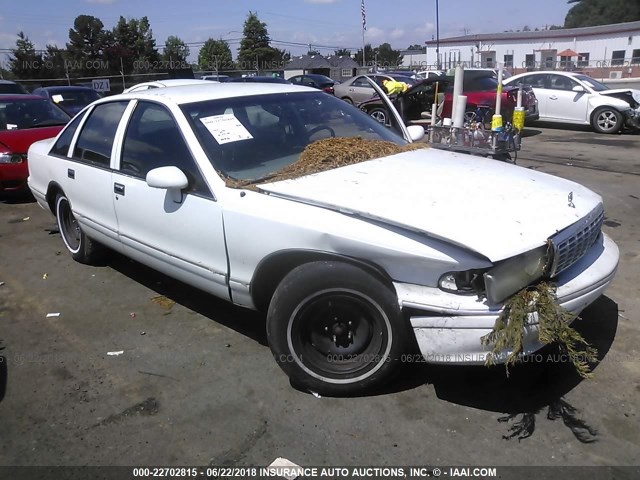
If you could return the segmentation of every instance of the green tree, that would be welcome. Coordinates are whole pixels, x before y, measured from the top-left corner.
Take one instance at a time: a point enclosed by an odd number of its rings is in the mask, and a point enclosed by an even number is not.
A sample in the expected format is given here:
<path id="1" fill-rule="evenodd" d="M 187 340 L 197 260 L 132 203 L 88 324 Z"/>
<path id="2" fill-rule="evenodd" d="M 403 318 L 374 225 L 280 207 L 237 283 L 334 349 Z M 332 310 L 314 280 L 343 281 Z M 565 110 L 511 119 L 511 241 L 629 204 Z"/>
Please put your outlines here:
<path id="1" fill-rule="evenodd" d="M 67 65 L 69 72 L 72 76 L 87 76 L 103 74 L 109 72 L 109 67 L 106 56 L 106 53 L 111 46 L 113 41 L 111 33 L 104 29 L 104 24 L 99 18 L 88 15 L 80 15 L 75 18 L 73 27 L 69 31 L 69 41 L 66 45 L 67 49 Z"/>
<path id="2" fill-rule="evenodd" d="M 424 45 L 416 44 L 412 44 L 406 49 L 409 50 L 415 50 L 419 51 L 424 52 L 425 48 L 425 46 Z"/>
<path id="3" fill-rule="evenodd" d="M 277 54 L 274 48 L 270 47 L 270 38 L 267 30 L 266 23 L 260 21 L 256 13 L 250 12 L 244 24 L 243 35 L 238 54 L 238 61 L 240 69 L 254 69 L 271 68 L 277 61 Z"/>
<path id="4" fill-rule="evenodd" d="M 334 54 L 337 56 L 351 56 L 351 51 L 348 49 L 342 48 L 334 51 Z"/>
<path id="5" fill-rule="evenodd" d="M 176 36 L 169 36 L 165 43 L 164 50 L 162 56 L 163 60 L 179 62 L 186 62 L 190 54 L 190 49 L 183 40 Z"/>
<path id="6" fill-rule="evenodd" d="M 65 61 L 66 61 L 66 51 L 54 45 L 46 45 L 46 49 L 43 55 L 43 60 L 46 70 L 45 74 L 47 78 L 64 78 L 66 75 Z"/>
<path id="7" fill-rule="evenodd" d="M 109 56 L 110 64 L 115 62 L 120 64 L 120 59 L 125 74 L 133 72 L 145 72 L 153 68 L 155 62 L 159 61 L 160 56 L 156 48 L 155 42 L 148 18 L 145 16 L 140 19 L 133 18 L 128 20 L 121 16 L 118 21 L 112 32 L 113 44 L 109 51 Z"/>
<path id="8" fill-rule="evenodd" d="M 398 66 L 402 63 L 403 57 L 398 50 L 394 50 L 389 43 L 383 43 L 376 49 L 378 65 L 386 67 L 394 68 Z"/>
<path id="9" fill-rule="evenodd" d="M 210 38 L 202 45 L 198 57 L 198 65 L 201 70 L 210 70 L 215 71 L 228 70 L 233 68 L 233 61 L 231 51 L 227 42 L 221 39 L 217 40 Z"/>
<path id="10" fill-rule="evenodd" d="M 375 53 L 376 53 L 370 44 L 366 44 L 364 48 L 365 50 L 365 60 L 368 65 L 372 65 L 375 60 Z M 362 49 L 359 49 L 355 55 L 355 60 L 358 64 L 362 65 L 363 56 L 362 53 Z"/>
<path id="11" fill-rule="evenodd" d="M 16 78 L 22 79 L 39 78 L 43 78 L 43 59 L 41 54 L 36 52 L 34 45 L 24 33 L 21 31 L 17 34 L 16 47 L 12 49 L 9 55 L 9 68 Z"/>
<path id="12" fill-rule="evenodd" d="M 564 28 L 572 28 L 628 22 L 640 20 L 640 2 L 636 0 L 568 0 L 569 4 L 575 3 L 576 4 L 570 9 L 565 18 Z"/>
<path id="13" fill-rule="evenodd" d="M 288 51 L 283 50 L 276 48 L 274 48 L 275 55 L 274 56 L 275 62 L 277 62 L 278 66 L 278 68 L 283 68 L 286 63 L 290 61 L 291 57 L 291 53 Z"/>
<path id="14" fill-rule="evenodd" d="M 320 52 L 318 50 L 311 48 L 307 51 L 307 55 L 311 56 L 320 55 Z"/>

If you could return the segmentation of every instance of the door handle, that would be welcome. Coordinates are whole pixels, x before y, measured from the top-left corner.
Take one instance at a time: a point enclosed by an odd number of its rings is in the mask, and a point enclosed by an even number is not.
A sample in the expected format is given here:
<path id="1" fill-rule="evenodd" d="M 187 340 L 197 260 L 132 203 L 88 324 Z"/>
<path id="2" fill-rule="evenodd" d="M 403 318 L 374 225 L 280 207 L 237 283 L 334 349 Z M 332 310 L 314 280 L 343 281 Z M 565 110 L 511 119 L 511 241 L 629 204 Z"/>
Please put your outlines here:
<path id="1" fill-rule="evenodd" d="M 114 184 L 114 193 L 124 196 L 125 194 L 125 187 L 123 184 L 115 183 Z"/>
<path id="2" fill-rule="evenodd" d="M 75 179 L 75 170 L 70 168 L 68 168 L 67 172 L 68 178 L 73 179 Z"/>
<path id="3" fill-rule="evenodd" d="M 552 100 L 557 100 L 558 98 L 557 96 L 553 95 L 548 98 Z"/>

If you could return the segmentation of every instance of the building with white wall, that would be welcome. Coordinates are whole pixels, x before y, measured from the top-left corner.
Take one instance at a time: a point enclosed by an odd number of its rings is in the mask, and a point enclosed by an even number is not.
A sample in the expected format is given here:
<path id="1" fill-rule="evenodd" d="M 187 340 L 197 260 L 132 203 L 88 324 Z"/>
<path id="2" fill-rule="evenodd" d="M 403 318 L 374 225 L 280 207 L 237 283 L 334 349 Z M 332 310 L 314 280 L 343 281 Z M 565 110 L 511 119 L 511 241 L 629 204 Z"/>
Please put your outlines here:
<path id="1" fill-rule="evenodd" d="M 591 75 L 596 72 L 616 78 L 640 76 L 640 21 L 617 24 L 567 29 L 470 35 L 440 39 L 439 44 L 435 39 L 425 42 L 427 47 L 425 55 L 404 56 L 403 64 L 413 69 L 425 69 L 448 68 L 458 63 L 476 67 L 494 67 L 500 62 L 511 71 L 520 72 L 529 70 L 552 69 L 581 70 Z"/>

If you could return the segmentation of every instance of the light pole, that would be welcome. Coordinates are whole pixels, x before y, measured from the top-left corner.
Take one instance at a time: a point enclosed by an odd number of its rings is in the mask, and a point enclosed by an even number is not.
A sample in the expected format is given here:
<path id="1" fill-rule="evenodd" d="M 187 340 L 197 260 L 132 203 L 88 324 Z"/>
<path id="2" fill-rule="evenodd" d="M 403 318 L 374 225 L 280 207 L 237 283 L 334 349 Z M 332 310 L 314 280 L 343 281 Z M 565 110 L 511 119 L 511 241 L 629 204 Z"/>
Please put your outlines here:
<path id="1" fill-rule="evenodd" d="M 440 41 L 439 34 L 439 0 L 436 0 L 436 55 L 437 59 L 436 62 L 437 66 L 437 70 L 441 69 L 440 68 L 439 46 L 439 39 Z"/>

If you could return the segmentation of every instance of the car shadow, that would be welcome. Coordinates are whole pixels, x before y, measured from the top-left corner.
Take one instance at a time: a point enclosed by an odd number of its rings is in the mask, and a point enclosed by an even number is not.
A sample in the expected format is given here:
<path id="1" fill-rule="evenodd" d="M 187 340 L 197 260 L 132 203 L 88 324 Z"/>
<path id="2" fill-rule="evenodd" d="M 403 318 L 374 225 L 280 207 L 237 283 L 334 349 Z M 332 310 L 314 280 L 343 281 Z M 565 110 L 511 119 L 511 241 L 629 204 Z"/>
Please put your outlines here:
<path id="1" fill-rule="evenodd" d="M 15 194 L 0 194 L 0 203 L 11 204 L 22 204 L 33 203 L 36 201 L 30 191 L 25 193 Z"/>
<path id="2" fill-rule="evenodd" d="M 268 346 L 267 340 L 264 314 L 239 307 L 163 274 L 126 257 L 116 252 L 111 251 L 102 263 L 103 266 L 108 266 L 133 280 L 179 304 L 212 320 L 252 339 L 263 346 Z"/>
<path id="3" fill-rule="evenodd" d="M 593 132 L 593 128 L 589 125 L 579 125 L 567 123 L 550 122 L 540 121 L 532 122 L 532 126 L 550 129 L 555 130 L 564 130 L 584 132 Z"/>
<path id="4" fill-rule="evenodd" d="M 5 397 L 8 379 L 8 363 L 6 357 L 2 353 L 5 347 L 2 345 L 2 341 L 0 339 L 0 402 L 2 402 Z"/>
<path id="5" fill-rule="evenodd" d="M 534 354 L 525 357 L 507 373 L 504 366 L 455 366 L 416 364 L 408 366 L 395 381 L 376 394 L 386 394 L 411 389 L 426 384 L 432 384 L 439 399 L 456 404 L 491 412 L 503 413 L 498 422 L 513 422 L 504 437 L 523 439 L 533 435 L 537 418 L 543 413 L 549 421 L 561 419 L 580 442 L 589 443 L 596 440 L 597 431 L 579 416 L 579 411 L 563 397 L 583 381 L 573 366 L 561 352 L 557 345 L 549 345 Z M 582 312 L 581 318 L 572 325 L 597 351 L 597 361 L 591 365 L 592 371 L 596 370 L 600 361 L 607 355 L 615 338 L 618 322 L 618 305 L 607 296 L 603 296 Z"/>
<path id="6" fill-rule="evenodd" d="M 396 379 L 376 390 L 352 397 L 390 395 L 431 384 L 440 400 L 485 411 L 503 414 L 497 421 L 511 424 L 504 438 L 525 439 L 534 433 L 537 420 L 541 414 L 551 421 L 561 419 L 580 442 L 588 443 L 596 440 L 598 432 L 579 416 L 579 411 L 563 397 L 583 381 L 556 345 L 549 345 L 532 355 L 525 357 L 507 372 L 504 366 L 454 366 L 413 363 L 403 364 Z M 267 347 L 264 314 L 240 308 L 158 272 L 113 251 L 104 264 L 161 295 L 178 303 Z M 608 297 L 603 296 L 582 312 L 581 318 L 572 325 L 598 351 L 598 360 L 590 366 L 594 371 L 610 350 L 616 334 L 618 322 L 618 305 Z M 312 393 L 291 383 L 292 387 L 306 393 Z M 408 358 L 418 358 L 408 354 Z"/>
<path id="7" fill-rule="evenodd" d="M 525 127 L 522 131 L 522 135 L 521 133 L 522 138 L 526 138 L 535 136 L 539 135 L 543 133 L 541 130 L 534 129 L 529 127 Z"/>

